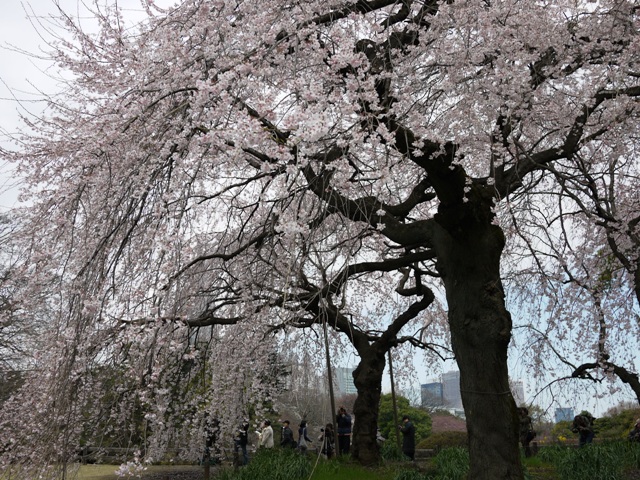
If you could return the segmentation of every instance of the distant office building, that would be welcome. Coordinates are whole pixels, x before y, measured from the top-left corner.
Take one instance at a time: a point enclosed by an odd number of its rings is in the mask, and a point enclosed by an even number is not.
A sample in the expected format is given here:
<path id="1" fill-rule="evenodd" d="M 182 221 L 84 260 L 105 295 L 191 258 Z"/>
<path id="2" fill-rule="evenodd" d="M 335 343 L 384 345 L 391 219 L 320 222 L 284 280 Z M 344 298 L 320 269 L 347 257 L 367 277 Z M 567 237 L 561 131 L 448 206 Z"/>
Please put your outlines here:
<path id="1" fill-rule="evenodd" d="M 457 409 L 463 409 L 460 390 L 460 371 L 450 371 L 442 374 L 442 380 L 444 404 L 449 407 Z"/>
<path id="2" fill-rule="evenodd" d="M 434 382 L 434 383 L 421 384 L 421 402 L 422 406 L 426 408 L 433 407 L 439 407 L 444 405 L 443 386 L 442 382 Z"/>
<path id="3" fill-rule="evenodd" d="M 525 405 L 525 401 L 524 388 L 522 380 L 510 380 L 510 385 L 513 397 L 516 405 L 520 406 Z"/>
<path id="4" fill-rule="evenodd" d="M 555 422 L 557 423 L 561 421 L 569 421 L 573 420 L 574 416 L 574 412 L 573 408 L 567 407 L 563 407 L 565 408 L 556 408 L 555 411 Z"/>
<path id="5" fill-rule="evenodd" d="M 340 394 L 356 394 L 357 390 L 354 383 L 353 377 L 353 373 L 355 369 L 346 367 L 339 367 L 335 369 L 335 378 L 337 389 Z"/>

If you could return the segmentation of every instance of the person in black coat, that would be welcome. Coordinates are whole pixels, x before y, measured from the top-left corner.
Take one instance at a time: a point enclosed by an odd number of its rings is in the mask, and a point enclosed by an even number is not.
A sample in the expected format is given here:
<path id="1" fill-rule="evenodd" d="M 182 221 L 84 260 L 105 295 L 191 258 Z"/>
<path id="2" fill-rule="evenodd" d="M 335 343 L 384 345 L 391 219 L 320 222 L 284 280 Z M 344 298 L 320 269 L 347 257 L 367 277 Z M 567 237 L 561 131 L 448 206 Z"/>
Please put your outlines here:
<path id="1" fill-rule="evenodd" d="M 296 443 L 294 439 L 294 434 L 290 426 L 290 422 L 284 419 L 282 429 L 281 440 L 280 445 L 284 448 L 290 448 L 292 449 L 296 447 Z"/>
<path id="2" fill-rule="evenodd" d="M 633 428 L 628 435 L 628 439 L 631 441 L 640 443 L 640 418 L 636 420 L 636 421 Z"/>
<path id="3" fill-rule="evenodd" d="M 345 407 L 340 407 L 336 418 L 338 441 L 338 453 L 341 455 L 349 455 L 350 451 L 351 436 L 352 430 L 352 421 L 351 417 L 347 412 Z"/>
<path id="4" fill-rule="evenodd" d="M 324 429 L 321 430 L 322 434 L 319 439 L 322 442 L 321 453 L 326 456 L 327 459 L 331 459 L 334 453 L 334 447 L 335 437 L 332 423 L 327 423 Z"/>
<path id="5" fill-rule="evenodd" d="M 241 452 L 242 458 L 237 460 L 241 461 L 242 465 L 247 465 L 249 461 L 247 450 L 248 440 L 248 433 L 249 423 L 245 421 L 237 431 L 234 440 L 235 451 L 237 455 Z"/>
<path id="6" fill-rule="evenodd" d="M 594 430 L 594 424 L 595 418 L 587 411 L 582 411 L 580 414 L 575 416 L 572 425 L 572 431 L 579 434 L 579 446 L 582 447 L 592 442 L 595 435 Z"/>
<path id="7" fill-rule="evenodd" d="M 408 415 L 404 415 L 402 420 L 403 424 L 398 427 L 403 435 L 402 449 L 403 453 L 413 461 L 415 457 L 415 428 Z"/>
<path id="8" fill-rule="evenodd" d="M 297 447 L 301 454 L 306 454 L 309 445 L 307 445 L 313 441 L 308 437 L 307 432 L 307 422 L 303 420 L 299 426 L 298 432 L 299 438 Z"/>

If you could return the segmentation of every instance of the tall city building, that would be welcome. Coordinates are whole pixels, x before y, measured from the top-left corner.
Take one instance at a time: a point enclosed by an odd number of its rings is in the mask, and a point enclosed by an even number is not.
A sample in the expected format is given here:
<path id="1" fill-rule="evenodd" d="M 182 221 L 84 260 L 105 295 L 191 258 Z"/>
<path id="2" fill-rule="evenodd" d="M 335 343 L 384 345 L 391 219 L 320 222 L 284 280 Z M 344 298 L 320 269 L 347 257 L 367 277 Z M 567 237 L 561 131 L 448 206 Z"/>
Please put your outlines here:
<path id="1" fill-rule="evenodd" d="M 574 417 L 574 412 L 573 408 L 568 407 L 564 407 L 562 408 L 556 408 L 555 411 L 555 422 L 557 423 L 561 421 L 572 421 Z"/>
<path id="2" fill-rule="evenodd" d="M 444 404 L 449 407 L 456 409 L 463 409 L 460 390 L 460 371 L 450 371 L 442 374 L 442 381 Z"/>
<path id="3" fill-rule="evenodd" d="M 523 380 L 509 380 L 510 385 L 512 394 L 515 402 L 517 406 L 524 406 L 526 401 L 524 391 Z"/>
<path id="4" fill-rule="evenodd" d="M 344 367 L 337 367 L 335 370 L 335 380 L 338 392 L 341 394 L 356 394 L 357 390 L 354 383 L 353 376 L 354 368 Z"/>
<path id="5" fill-rule="evenodd" d="M 440 382 L 432 382 L 434 383 L 421 384 L 421 403 L 424 408 L 435 407 L 439 407 L 444 405 L 443 388 L 443 384 Z"/>

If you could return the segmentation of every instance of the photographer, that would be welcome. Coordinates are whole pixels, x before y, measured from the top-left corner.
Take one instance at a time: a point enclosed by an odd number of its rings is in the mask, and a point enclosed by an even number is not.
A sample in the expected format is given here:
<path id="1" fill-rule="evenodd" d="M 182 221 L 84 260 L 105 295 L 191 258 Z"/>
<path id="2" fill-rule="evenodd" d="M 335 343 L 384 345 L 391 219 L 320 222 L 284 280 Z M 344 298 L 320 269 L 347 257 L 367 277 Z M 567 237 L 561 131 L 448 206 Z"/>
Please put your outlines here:
<path id="1" fill-rule="evenodd" d="M 336 420 L 338 440 L 338 453 L 341 455 L 348 455 L 350 452 L 350 448 L 352 428 L 352 421 L 351 417 L 347 412 L 345 407 L 340 407 L 338 413 Z"/>
<path id="2" fill-rule="evenodd" d="M 238 451 L 242 451 L 242 465 L 247 465 L 249 460 L 247 451 L 248 437 L 248 432 L 249 424 L 245 421 L 237 431 L 234 440 L 234 444 L 236 455 L 238 455 Z"/>
<path id="3" fill-rule="evenodd" d="M 403 424 L 399 425 L 398 427 L 403 435 L 402 449 L 403 453 L 413 461 L 415 458 L 415 428 L 408 415 L 404 415 L 402 419 Z"/>

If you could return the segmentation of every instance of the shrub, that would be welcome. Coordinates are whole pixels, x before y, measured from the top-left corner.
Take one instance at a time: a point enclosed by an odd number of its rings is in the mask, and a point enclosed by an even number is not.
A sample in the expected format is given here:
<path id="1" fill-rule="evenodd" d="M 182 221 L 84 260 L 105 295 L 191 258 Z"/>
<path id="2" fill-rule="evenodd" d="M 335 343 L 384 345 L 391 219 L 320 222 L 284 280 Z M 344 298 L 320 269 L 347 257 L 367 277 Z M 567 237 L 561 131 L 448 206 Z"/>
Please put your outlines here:
<path id="1" fill-rule="evenodd" d="M 320 459 L 317 464 L 313 460 L 314 469 L 312 477 L 302 477 L 297 480 L 395 480 L 396 469 L 386 469 L 383 467 L 372 468 L 364 467 L 349 460 L 343 456 L 344 460 L 334 459 L 330 460 Z M 408 478 L 404 480 L 412 480 Z"/>
<path id="2" fill-rule="evenodd" d="M 393 480 L 425 480 L 425 475 L 416 470 L 401 470 L 394 476 Z"/>
<path id="3" fill-rule="evenodd" d="M 596 431 L 596 436 L 602 440 L 622 440 L 626 439 L 629 432 L 633 427 L 636 418 L 640 417 L 640 409 L 629 409 L 607 417 L 598 418 L 595 423 Z"/>
<path id="4" fill-rule="evenodd" d="M 556 470 L 562 480 L 569 480 L 579 478 L 590 478 L 604 480 L 615 480 L 622 479 L 624 460 L 623 456 L 616 446 L 610 445 L 597 445 L 593 444 L 584 448 L 572 449 L 568 449 L 566 454 L 556 465 Z"/>
<path id="5" fill-rule="evenodd" d="M 550 435 L 552 441 L 557 442 L 563 445 L 567 443 L 575 443 L 577 438 L 577 434 L 571 431 L 571 427 L 572 421 L 565 421 L 563 420 L 555 424 L 551 430 Z"/>
<path id="6" fill-rule="evenodd" d="M 553 464 L 557 464 L 566 454 L 568 450 L 566 446 L 559 445 L 550 445 L 540 449 L 537 456 L 546 462 Z"/>
<path id="7" fill-rule="evenodd" d="M 382 459 L 388 461 L 402 461 L 407 459 L 407 458 L 398 446 L 396 442 L 390 441 L 385 441 L 382 447 L 381 452 Z"/>
<path id="8" fill-rule="evenodd" d="M 396 404 L 399 415 L 398 422 L 400 422 L 403 414 L 409 415 L 415 428 L 416 443 L 422 439 L 428 437 L 431 432 L 432 422 L 430 415 L 422 409 L 411 406 L 407 398 L 400 396 L 396 396 Z M 378 425 L 382 436 L 388 439 L 395 439 L 398 425 L 394 422 L 392 394 L 383 394 L 380 399 L 378 419 Z"/>
<path id="9" fill-rule="evenodd" d="M 469 467 L 469 454 L 467 448 L 457 447 L 452 448 L 446 448 L 439 452 L 434 459 L 434 463 L 436 467 L 437 474 L 435 479 L 450 480 L 463 480 L 467 478 Z"/>
<path id="10" fill-rule="evenodd" d="M 568 448 L 560 446 L 549 446 L 540 450 L 538 455 L 543 461 L 553 464 L 560 480 L 571 480 L 577 478 L 596 478 L 600 480 L 616 480 L 624 478 L 624 469 L 637 469 L 640 465 L 640 445 L 636 445 L 630 442 L 609 442 L 600 444 L 593 444 L 580 448 Z"/>
<path id="11" fill-rule="evenodd" d="M 468 437 L 466 432 L 450 431 L 442 432 L 434 433 L 427 438 L 421 441 L 417 446 L 418 449 L 430 449 L 441 450 L 446 448 L 459 447 L 466 447 L 468 443 Z"/>

